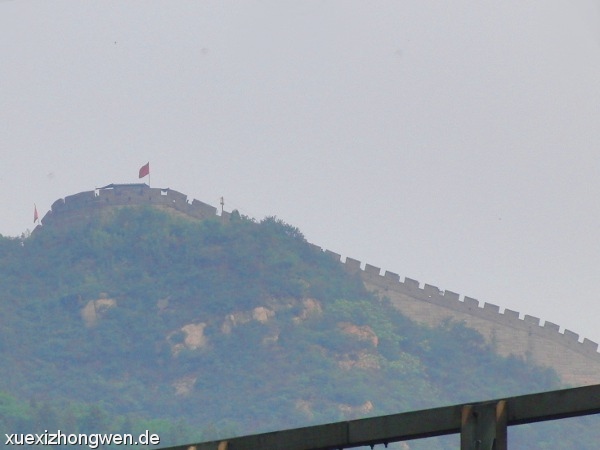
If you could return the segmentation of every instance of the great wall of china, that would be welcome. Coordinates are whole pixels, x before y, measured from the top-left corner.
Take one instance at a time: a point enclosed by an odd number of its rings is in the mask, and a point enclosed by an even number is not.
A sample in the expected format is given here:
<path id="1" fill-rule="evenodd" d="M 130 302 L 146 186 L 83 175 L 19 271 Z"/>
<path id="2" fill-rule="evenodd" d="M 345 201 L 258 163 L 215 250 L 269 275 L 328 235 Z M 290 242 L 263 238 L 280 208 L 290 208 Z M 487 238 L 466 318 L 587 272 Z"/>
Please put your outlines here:
<path id="1" fill-rule="evenodd" d="M 481 333 L 500 355 L 513 355 L 524 358 L 538 365 L 554 368 L 565 384 L 573 386 L 600 383 L 600 356 L 598 344 L 587 339 L 579 340 L 579 335 L 569 330 L 560 331 L 559 325 L 548 322 L 541 323 L 539 318 L 528 315 L 521 316 L 518 312 L 506 309 L 501 311 L 499 306 L 487 303 L 480 304 L 478 300 L 448 291 L 443 291 L 426 283 L 422 288 L 417 281 L 407 278 L 402 281 L 399 275 L 388 271 L 382 272 L 380 268 L 346 257 L 343 262 L 340 255 L 313 245 L 317 249 L 340 261 L 348 271 L 359 274 L 367 288 L 378 295 L 387 298 L 405 315 L 417 322 L 430 326 L 436 326 L 448 320 L 462 322 Z M 147 205 L 171 209 L 200 220 L 218 216 L 217 208 L 197 200 L 190 201 L 187 196 L 171 189 L 151 188 L 145 184 L 114 184 L 90 191 L 82 192 L 56 201 L 42 220 L 43 227 L 57 222 L 66 223 L 90 216 L 106 207 L 135 206 Z M 231 213 L 224 212 L 219 216 L 224 220 L 228 220 Z"/>

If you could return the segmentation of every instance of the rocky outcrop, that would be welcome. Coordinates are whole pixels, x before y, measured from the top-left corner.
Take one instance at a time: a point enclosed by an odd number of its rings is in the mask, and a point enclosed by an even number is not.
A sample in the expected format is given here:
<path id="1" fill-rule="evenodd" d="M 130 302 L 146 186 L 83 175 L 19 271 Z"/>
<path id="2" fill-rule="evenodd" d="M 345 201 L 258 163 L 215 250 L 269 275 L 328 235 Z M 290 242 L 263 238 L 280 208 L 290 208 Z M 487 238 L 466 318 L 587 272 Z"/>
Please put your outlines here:
<path id="1" fill-rule="evenodd" d="M 293 318 L 294 323 L 298 324 L 312 317 L 319 317 L 322 313 L 322 307 L 319 301 L 311 298 L 307 298 L 302 300 L 302 309 L 299 315 Z"/>
<path id="2" fill-rule="evenodd" d="M 85 323 L 87 327 L 94 327 L 104 314 L 108 310 L 117 306 L 117 302 L 113 299 L 107 298 L 105 294 L 101 294 L 99 298 L 95 300 L 91 300 L 82 308 L 80 312 L 81 316 Z"/>
<path id="3" fill-rule="evenodd" d="M 366 341 L 370 343 L 373 347 L 377 347 L 379 341 L 377 336 L 372 329 L 368 326 L 360 326 L 350 323 L 346 322 L 342 322 L 337 325 L 343 333 L 350 335 L 361 341 Z"/>
<path id="4" fill-rule="evenodd" d="M 344 370 L 356 369 L 373 370 L 378 370 L 381 368 L 380 357 L 376 354 L 364 350 L 356 352 L 343 354 L 338 360 L 338 367 Z"/>
<path id="5" fill-rule="evenodd" d="M 175 394 L 179 396 L 185 396 L 190 394 L 193 390 L 195 384 L 198 378 L 194 376 L 186 376 L 179 379 L 172 383 L 172 385 L 175 390 Z"/>
<path id="6" fill-rule="evenodd" d="M 230 334 L 234 328 L 254 320 L 260 323 L 265 324 L 275 317 L 275 310 L 263 306 L 259 306 L 250 311 L 239 311 L 229 314 L 225 317 L 221 327 L 221 332 L 225 334 Z"/>
<path id="7" fill-rule="evenodd" d="M 171 351 L 174 356 L 178 355 L 183 349 L 195 350 L 207 347 L 208 343 L 206 336 L 203 334 L 207 324 L 203 322 L 201 323 L 192 323 L 184 325 L 178 330 L 169 334 L 167 340 L 171 346 Z"/>

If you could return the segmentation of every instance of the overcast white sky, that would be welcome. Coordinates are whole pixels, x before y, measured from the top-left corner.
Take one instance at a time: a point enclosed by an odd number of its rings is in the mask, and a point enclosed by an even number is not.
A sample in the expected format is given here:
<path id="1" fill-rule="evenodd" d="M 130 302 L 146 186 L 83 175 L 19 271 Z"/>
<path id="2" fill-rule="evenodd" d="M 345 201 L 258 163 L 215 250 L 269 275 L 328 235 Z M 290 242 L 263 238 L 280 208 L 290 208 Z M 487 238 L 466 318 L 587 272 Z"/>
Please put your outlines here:
<path id="1" fill-rule="evenodd" d="M 537 1 L 244 1 L 98 1 L 0 0 L 0 234 L 14 236 L 32 227 L 33 203 L 43 216 L 56 199 L 107 184 L 137 182 L 138 167 L 150 160 L 152 187 L 169 187 L 215 206 L 223 195 L 228 208 L 260 219 L 272 214 L 300 228 L 309 241 L 331 250 L 429 284 L 554 322 L 600 342 L 598 281 L 600 265 L 600 4 L 599 0 Z"/>

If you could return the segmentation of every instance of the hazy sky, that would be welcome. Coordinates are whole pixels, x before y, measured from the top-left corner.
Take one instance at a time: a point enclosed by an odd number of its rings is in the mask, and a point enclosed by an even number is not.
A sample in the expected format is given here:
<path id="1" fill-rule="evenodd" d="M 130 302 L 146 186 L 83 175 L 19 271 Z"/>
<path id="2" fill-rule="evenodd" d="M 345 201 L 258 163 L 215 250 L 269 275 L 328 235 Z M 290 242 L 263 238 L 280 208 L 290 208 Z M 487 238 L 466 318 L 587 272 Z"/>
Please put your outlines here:
<path id="1" fill-rule="evenodd" d="M 14 1 L 0 1 L 0 174 L 1 234 L 15 236 L 33 227 L 33 204 L 43 216 L 56 199 L 111 183 L 134 183 L 140 166 L 150 160 L 152 187 L 169 187 L 215 206 L 223 195 L 226 207 L 259 219 L 272 214 L 300 228 L 309 241 L 336 252 L 433 285 L 557 323 L 598 342 L 600 245 L 600 4 L 599 0 L 537 1 L 268 1 Z"/>

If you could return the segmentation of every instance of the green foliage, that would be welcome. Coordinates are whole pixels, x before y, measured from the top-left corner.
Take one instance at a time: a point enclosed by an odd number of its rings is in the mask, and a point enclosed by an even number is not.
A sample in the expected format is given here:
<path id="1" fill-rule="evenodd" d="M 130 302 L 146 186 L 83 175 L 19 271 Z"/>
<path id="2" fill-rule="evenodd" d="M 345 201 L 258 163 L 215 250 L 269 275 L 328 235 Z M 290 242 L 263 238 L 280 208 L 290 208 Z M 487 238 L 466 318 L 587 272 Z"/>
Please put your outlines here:
<path id="1" fill-rule="evenodd" d="M 0 321 L 0 389 L 12 394 L 0 394 L 0 428 L 12 431 L 34 432 L 42 427 L 60 427 L 71 432 L 141 432 L 147 429 L 161 434 L 163 446 L 210 439 L 230 435 L 279 429 L 551 389 L 559 386 L 555 373 L 514 358 L 500 358 L 477 332 L 452 322 L 433 330 L 413 323 L 384 301 L 371 297 L 358 278 L 343 271 L 343 266 L 307 243 L 300 230 L 272 216 L 258 223 L 235 213 L 230 221 L 212 220 L 196 221 L 148 207 L 110 209 L 68 228 L 44 227 L 25 240 L 0 237 L 0 311 L 5 320 Z M 201 345 L 190 345 L 189 325 L 202 330 Z M 428 448 L 454 448 L 443 440 L 427 444 Z M 307 300 L 315 309 L 308 311 Z"/>
<path id="2" fill-rule="evenodd" d="M 236 428 L 231 426 L 221 429 L 210 423 L 199 428 L 181 420 L 147 419 L 134 415 L 116 415 L 100 404 L 93 404 L 71 403 L 58 406 L 47 401 L 40 401 L 33 399 L 27 404 L 4 392 L 0 392 L 0 425 L 6 434 L 31 434 L 56 433 L 60 431 L 67 435 L 84 433 L 89 435 L 95 433 L 130 434 L 136 438 L 146 432 L 158 435 L 160 439 L 160 447 L 176 445 L 184 439 L 188 442 L 196 442 L 213 439 L 219 436 L 236 434 Z M 99 447 L 105 449 L 121 449 L 121 445 L 114 444 Z M 61 445 L 52 446 L 57 449 L 72 449 L 72 445 Z M 158 446 L 145 446 L 141 445 L 135 447 L 142 449 L 155 448 Z"/>

